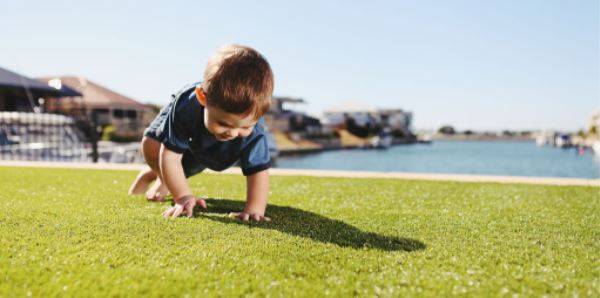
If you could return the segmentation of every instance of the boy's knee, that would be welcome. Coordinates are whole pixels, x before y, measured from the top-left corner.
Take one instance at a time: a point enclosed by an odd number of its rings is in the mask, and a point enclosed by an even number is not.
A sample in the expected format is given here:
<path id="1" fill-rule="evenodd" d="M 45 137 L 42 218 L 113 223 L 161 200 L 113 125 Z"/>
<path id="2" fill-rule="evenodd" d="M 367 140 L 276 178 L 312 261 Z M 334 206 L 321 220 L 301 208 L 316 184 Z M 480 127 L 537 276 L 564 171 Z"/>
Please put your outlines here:
<path id="1" fill-rule="evenodd" d="M 160 149 L 160 145 L 161 143 L 154 139 L 144 136 L 141 143 L 142 151 L 145 160 L 150 164 L 150 163 L 154 163 L 158 161 L 158 158 Z"/>

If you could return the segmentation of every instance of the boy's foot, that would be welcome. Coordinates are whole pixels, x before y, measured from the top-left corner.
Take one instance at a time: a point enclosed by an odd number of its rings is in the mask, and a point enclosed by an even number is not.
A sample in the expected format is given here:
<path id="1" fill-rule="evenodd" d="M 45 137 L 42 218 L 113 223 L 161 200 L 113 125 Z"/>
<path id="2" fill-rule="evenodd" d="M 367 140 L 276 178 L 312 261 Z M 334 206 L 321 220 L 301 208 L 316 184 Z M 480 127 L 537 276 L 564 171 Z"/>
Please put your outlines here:
<path id="1" fill-rule="evenodd" d="M 150 168 L 146 168 L 140 172 L 132 184 L 128 192 L 129 195 L 140 195 L 145 193 L 152 182 L 156 179 L 156 175 Z"/>
<path id="2" fill-rule="evenodd" d="M 146 198 L 150 201 L 164 201 L 165 198 L 168 194 L 168 190 L 160 178 L 157 178 L 153 185 L 152 186 L 146 193 Z"/>

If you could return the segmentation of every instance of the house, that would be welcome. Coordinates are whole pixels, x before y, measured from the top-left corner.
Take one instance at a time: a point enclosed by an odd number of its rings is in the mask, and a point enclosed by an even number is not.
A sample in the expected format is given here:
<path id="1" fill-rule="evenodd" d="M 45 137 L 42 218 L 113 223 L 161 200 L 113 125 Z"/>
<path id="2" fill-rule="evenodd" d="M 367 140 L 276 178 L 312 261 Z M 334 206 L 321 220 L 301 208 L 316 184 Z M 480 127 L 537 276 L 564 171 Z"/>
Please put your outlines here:
<path id="1" fill-rule="evenodd" d="M 284 108 L 284 104 L 303 104 L 307 103 L 301 98 L 281 97 L 273 97 L 270 108 L 266 115 L 264 116 L 267 126 L 273 131 L 277 132 L 290 133 L 317 134 L 321 132 L 322 126 L 319 119 L 312 117 L 300 112 Z"/>
<path id="2" fill-rule="evenodd" d="M 363 137 L 372 134 L 384 129 L 390 131 L 392 135 L 398 138 L 410 137 L 413 135 L 412 128 L 413 115 L 412 112 L 408 112 L 401 109 L 379 109 L 366 105 L 349 102 L 340 106 L 331 108 L 324 112 L 325 121 L 328 127 L 333 128 L 344 128 L 357 135 Z"/>
<path id="3" fill-rule="evenodd" d="M 343 126 L 350 118 L 358 126 L 374 126 L 379 121 L 375 117 L 377 113 L 377 110 L 371 106 L 353 102 L 347 102 L 341 105 L 331 108 L 323 112 L 324 119 L 328 126 L 332 127 Z"/>
<path id="4" fill-rule="evenodd" d="M 411 136 L 413 132 L 412 122 L 413 116 L 412 112 L 403 111 L 402 109 L 378 109 L 377 112 L 382 126 L 387 127 L 391 130 L 392 134 L 396 136 Z"/>
<path id="5" fill-rule="evenodd" d="M 82 96 L 76 96 L 60 99 L 51 99 L 46 101 L 44 108 L 49 112 L 55 112 L 67 114 L 76 117 L 84 117 L 93 121 L 96 126 L 106 127 L 110 125 L 114 128 L 115 134 L 124 139 L 140 139 L 144 129 L 149 125 L 156 113 L 154 112 L 152 108 L 133 99 L 109 89 L 83 77 L 65 76 L 61 77 L 50 77 L 40 78 L 39 80 L 55 88 L 60 89 L 66 86 L 82 94 Z"/>
<path id="6" fill-rule="evenodd" d="M 322 130 L 322 126 L 319 119 L 312 117 L 300 112 L 285 108 L 284 105 L 289 104 L 303 104 L 307 102 L 300 98 L 282 97 L 273 97 L 269 111 L 263 116 L 280 154 L 292 154 L 319 151 L 323 149 L 323 145 L 310 140 L 308 138 L 320 135 Z"/>

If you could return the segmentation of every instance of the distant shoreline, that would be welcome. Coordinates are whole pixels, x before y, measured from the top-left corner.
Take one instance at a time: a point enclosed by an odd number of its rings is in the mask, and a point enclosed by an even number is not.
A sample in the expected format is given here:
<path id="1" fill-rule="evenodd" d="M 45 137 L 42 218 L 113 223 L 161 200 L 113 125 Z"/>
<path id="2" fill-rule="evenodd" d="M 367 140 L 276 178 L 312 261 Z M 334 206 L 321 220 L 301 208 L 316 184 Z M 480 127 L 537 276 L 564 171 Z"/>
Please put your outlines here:
<path id="1" fill-rule="evenodd" d="M 513 184 L 550 185 L 591 186 L 600 187 L 600 179 L 576 178 L 552 177 L 505 176 L 485 175 L 447 174 L 423 173 L 387 172 L 359 171 L 321 170 L 299 169 L 291 169 L 275 168 L 270 170 L 271 175 L 278 176 L 302 176 L 325 177 L 350 178 L 385 178 L 390 179 L 413 180 L 443 181 L 456 182 L 496 183 Z M 78 163 L 52 162 L 10 161 L 0 161 L 0 167 L 28 167 L 51 168 L 76 169 L 117 170 L 139 171 L 147 166 L 143 164 Z M 239 168 L 235 167 L 221 172 L 216 172 L 207 170 L 207 173 L 228 174 L 243 174 Z"/>
<path id="2" fill-rule="evenodd" d="M 498 136 L 476 135 L 464 135 L 435 135 L 431 137 L 432 141 L 509 141 L 530 142 L 536 142 L 531 136 Z"/>

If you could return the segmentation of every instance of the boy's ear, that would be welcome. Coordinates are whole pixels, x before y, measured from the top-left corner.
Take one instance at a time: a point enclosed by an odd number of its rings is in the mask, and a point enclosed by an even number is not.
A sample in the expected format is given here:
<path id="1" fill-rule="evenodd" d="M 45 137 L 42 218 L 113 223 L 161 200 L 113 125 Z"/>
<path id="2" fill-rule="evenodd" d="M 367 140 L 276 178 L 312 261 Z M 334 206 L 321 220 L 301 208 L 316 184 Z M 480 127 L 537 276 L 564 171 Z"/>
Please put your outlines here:
<path id="1" fill-rule="evenodd" d="M 195 88 L 195 93 L 198 100 L 202 106 L 206 106 L 206 97 L 201 87 L 199 86 Z"/>

